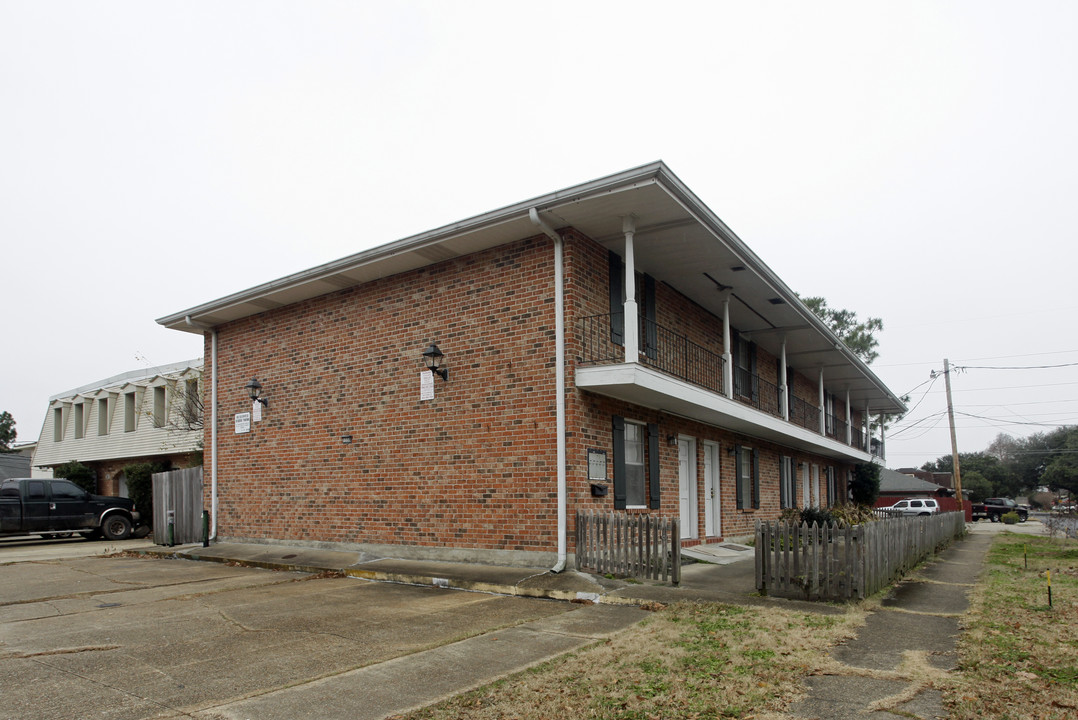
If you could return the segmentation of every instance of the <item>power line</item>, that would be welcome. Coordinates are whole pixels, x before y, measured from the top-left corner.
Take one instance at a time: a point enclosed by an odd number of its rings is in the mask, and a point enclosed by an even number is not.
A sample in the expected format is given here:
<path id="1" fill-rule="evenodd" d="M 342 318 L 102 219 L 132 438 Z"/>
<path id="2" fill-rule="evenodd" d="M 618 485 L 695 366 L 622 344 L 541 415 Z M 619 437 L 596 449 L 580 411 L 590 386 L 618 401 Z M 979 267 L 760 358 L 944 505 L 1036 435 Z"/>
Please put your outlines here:
<path id="1" fill-rule="evenodd" d="M 992 370 L 1020 370 L 1043 369 L 1047 369 L 1078 366 L 1078 363 L 1066 363 L 1064 364 L 1029 366 L 953 366 L 955 370 L 985 369 Z"/>
<path id="2" fill-rule="evenodd" d="M 1070 350 L 1068 351 L 1053 351 L 1012 355 L 971 358 L 966 362 L 973 361 L 997 360 L 1030 357 L 1034 357 L 1047 355 L 1070 354 L 1078 353 L 1078 350 Z M 872 368 L 893 367 L 901 367 L 923 365 L 939 365 L 939 360 L 903 363 L 873 365 Z"/>

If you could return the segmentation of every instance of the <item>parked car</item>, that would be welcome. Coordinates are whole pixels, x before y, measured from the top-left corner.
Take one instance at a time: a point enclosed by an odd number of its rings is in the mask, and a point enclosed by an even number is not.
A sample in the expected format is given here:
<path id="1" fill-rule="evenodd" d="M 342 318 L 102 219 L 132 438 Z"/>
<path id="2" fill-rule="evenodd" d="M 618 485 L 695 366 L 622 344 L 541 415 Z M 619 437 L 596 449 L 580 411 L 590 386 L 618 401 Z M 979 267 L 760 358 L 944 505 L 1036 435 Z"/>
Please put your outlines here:
<path id="1" fill-rule="evenodd" d="M 128 537 L 141 518 L 132 500 L 127 498 L 94 495 L 84 490 L 71 481 L 62 479 L 37 479 L 24 478 L 4 480 L 0 487 L 0 535 L 31 534 L 46 536 L 60 536 L 77 532 L 88 538 L 102 535 L 109 540 L 121 540 Z"/>
<path id="2" fill-rule="evenodd" d="M 992 522 L 999 522 L 1002 516 L 1009 512 L 1014 512 L 1018 515 L 1021 522 L 1025 522 L 1028 518 L 1028 511 L 1016 503 L 1013 499 L 1005 498 L 988 498 L 982 503 L 971 503 L 972 520 L 988 519 Z"/>
<path id="3" fill-rule="evenodd" d="M 883 508 L 883 510 L 896 514 L 921 516 L 934 514 L 939 512 L 939 505 L 937 500 L 930 498 L 903 499 L 888 508 Z"/>

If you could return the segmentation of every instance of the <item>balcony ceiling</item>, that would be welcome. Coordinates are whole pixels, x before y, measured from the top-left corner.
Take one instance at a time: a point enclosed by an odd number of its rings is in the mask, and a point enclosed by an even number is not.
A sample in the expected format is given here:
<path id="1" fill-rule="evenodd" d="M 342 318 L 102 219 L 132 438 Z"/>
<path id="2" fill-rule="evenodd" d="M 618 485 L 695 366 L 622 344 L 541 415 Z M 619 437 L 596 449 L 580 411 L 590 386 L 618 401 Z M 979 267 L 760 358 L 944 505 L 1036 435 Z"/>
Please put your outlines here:
<path id="1" fill-rule="evenodd" d="M 848 389 L 854 408 L 895 414 L 905 409 L 899 399 L 810 312 L 772 271 L 660 161 L 517 204 L 337 260 L 161 318 L 157 322 L 172 329 L 200 333 L 207 328 L 345 288 L 497 246 L 538 233 L 528 213 L 533 207 L 552 228 L 574 227 L 611 250 L 623 255 L 622 217 L 632 214 L 638 219 L 634 245 L 636 270 L 652 275 L 721 318 L 725 294 L 730 293 L 731 325 L 776 357 L 786 337 L 788 364 L 812 378 L 822 367 L 827 389 L 843 396 Z"/>

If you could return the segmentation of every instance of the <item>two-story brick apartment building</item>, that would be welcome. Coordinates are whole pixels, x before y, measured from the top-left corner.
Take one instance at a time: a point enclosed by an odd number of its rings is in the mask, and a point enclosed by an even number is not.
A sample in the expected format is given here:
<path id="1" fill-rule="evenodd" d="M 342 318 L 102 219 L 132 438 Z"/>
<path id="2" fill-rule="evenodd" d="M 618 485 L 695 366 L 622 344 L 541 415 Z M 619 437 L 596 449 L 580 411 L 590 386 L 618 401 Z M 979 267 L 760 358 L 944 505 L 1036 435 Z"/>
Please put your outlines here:
<path id="1" fill-rule="evenodd" d="M 574 512 L 583 508 L 680 516 L 684 543 L 749 534 L 756 518 L 775 518 L 786 505 L 828 505 L 842 499 L 851 467 L 871 460 L 867 418 L 901 411 L 904 406 L 756 255 L 660 161 L 515 205 L 350 256 L 157 320 L 168 328 L 205 334 L 213 412 L 205 443 L 212 481 L 207 492 L 215 532 L 223 538 L 342 543 L 399 556 L 483 559 L 488 562 L 571 563 Z M 428 370 L 424 352 L 434 343 L 444 355 L 437 375 Z M 252 403 L 246 387 L 256 377 L 266 404 Z"/>

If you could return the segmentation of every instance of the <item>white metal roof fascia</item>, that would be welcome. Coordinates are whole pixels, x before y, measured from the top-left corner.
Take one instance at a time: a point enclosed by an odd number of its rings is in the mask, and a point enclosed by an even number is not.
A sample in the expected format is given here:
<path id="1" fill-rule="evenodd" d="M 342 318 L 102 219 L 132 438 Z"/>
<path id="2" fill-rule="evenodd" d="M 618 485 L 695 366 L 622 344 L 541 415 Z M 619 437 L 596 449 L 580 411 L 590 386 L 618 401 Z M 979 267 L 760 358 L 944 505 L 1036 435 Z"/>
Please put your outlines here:
<path id="1" fill-rule="evenodd" d="M 370 249 L 256 286 L 186 310 L 159 318 L 156 322 L 169 328 L 201 334 L 201 329 L 186 324 L 185 319 L 189 315 L 196 324 L 201 317 L 233 306 L 262 298 L 278 291 L 321 280 L 331 276 L 439 244 L 466 234 L 515 220 L 526 220 L 530 209 L 549 210 L 563 204 L 618 190 L 652 183 L 660 172 L 670 173 L 661 160 L 646 165 L 538 197 Z"/>
<path id="2" fill-rule="evenodd" d="M 125 372 L 97 382 L 87 384 L 71 390 L 54 395 L 49 398 L 49 403 L 114 387 L 132 383 L 138 380 L 169 374 L 180 373 L 187 369 L 203 367 L 203 358 L 197 358 L 189 360 L 160 366 Z"/>

